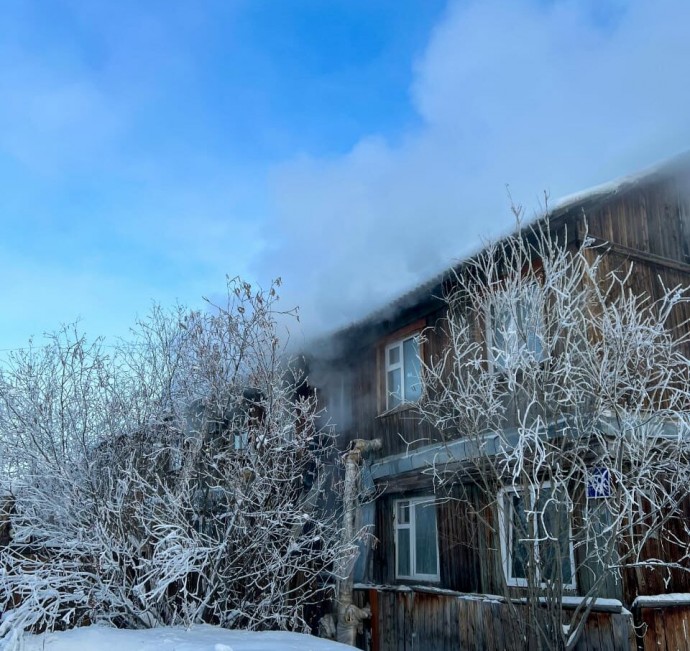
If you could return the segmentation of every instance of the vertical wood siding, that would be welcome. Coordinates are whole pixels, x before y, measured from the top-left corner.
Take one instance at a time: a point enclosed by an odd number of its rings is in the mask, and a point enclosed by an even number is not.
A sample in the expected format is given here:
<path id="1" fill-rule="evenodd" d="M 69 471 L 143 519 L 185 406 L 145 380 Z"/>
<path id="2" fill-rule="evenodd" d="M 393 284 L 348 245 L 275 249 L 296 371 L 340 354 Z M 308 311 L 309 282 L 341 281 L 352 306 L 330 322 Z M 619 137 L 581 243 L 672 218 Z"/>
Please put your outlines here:
<path id="1" fill-rule="evenodd" d="M 690 606 L 677 606 L 675 607 L 643 608 L 635 613 L 640 635 L 641 647 L 642 651 L 690 651 Z"/>
<path id="2" fill-rule="evenodd" d="M 376 604 L 372 611 L 372 620 L 366 624 L 368 635 L 362 636 L 360 648 L 364 648 L 365 637 L 370 640 L 370 648 L 380 651 L 529 651 L 524 626 L 513 618 L 507 605 L 497 600 L 458 595 L 432 593 L 413 590 L 392 590 L 374 588 L 356 591 L 357 605 Z M 576 651 L 634 651 L 637 647 L 632 618 L 629 614 L 620 613 L 593 612 L 589 616 L 585 630 L 576 647 Z M 666 626 L 672 626 L 673 639 L 680 641 L 683 629 L 683 618 L 672 619 L 673 613 L 662 620 L 661 631 Z M 688 646 L 662 646 L 663 651 L 674 649 L 688 649 Z M 645 639 L 645 650 L 657 648 Z M 649 619 L 656 628 L 658 621 Z"/>

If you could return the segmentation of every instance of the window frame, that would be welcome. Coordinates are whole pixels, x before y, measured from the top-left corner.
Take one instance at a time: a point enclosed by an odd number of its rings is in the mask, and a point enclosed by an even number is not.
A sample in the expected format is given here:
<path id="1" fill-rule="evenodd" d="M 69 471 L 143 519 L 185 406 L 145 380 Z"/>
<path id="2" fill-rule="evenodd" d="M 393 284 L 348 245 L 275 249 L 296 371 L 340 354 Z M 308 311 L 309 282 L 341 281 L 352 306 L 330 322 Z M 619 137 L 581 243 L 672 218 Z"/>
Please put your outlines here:
<path id="1" fill-rule="evenodd" d="M 521 307 L 507 298 L 508 290 L 504 287 L 492 292 L 486 305 L 484 318 L 485 326 L 485 336 L 488 366 L 490 371 L 498 373 L 504 373 L 514 370 L 518 370 L 522 367 L 499 362 L 498 358 L 502 353 L 505 358 L 511 351 L 508 347 L 508 342 L 504 340 L 504 346 L 501 351 L 494 351 L 494 335 L 496 318 L 493 313 L 498 302 L 511 308 L 509 315 L 516 328 L 511 333 L 515 339 L 515 350 L 521 350 L 524 346 L 539 362 L 543 362 L 547 357 L 545 350 L 545 316 L 543 309 L 539 310 L 539 318 L 533 334 L 534 340 L 539 342 L 539 348 L 529 346 L 531 333 L 527 332 L 526 338 L 520 337 L 521 331 L 525 331 L 525 323 L 520 321 L 518 311 Z M 538 296 L 540 285 L 538 277 L 525 283 L 524 292 L 519 295 L 517 301 L 521 303 L 535 300 L 531 297 Z M 530 317 L 539 307 L 537 299 L 537 305 L 532 307 L 529 312 Z"/>
<path id="2" fill-rule="evenodd" d="M 384 349 L 383 372 L 384 376 L 383 380 L 383 384 L 385 391 L 385 411 L 390 411 L 405 405 L 412 405 L 417 403 L 421 397 L 421 381 L 422 343 L 420 340 L 421 331 L 418 330 L 412 333 L 402 336 L 391 341 L 385 345 Z M 420 396 L 413 400 L 406 399 L 404 344 L 408 341 L 415 341 L 417 348 L 417 357 L 419 360 L 419 371 L 418 380 L 420 387 Z M 398 404 L 390 405 L 391 398 L 394 394 L 389 388 L 389 373 L 396 370 L 400 370 L 400 396 Z M 395 348 L 399 348 L 399 361 L 394 364 L 390 364 L 389 352 Z"/>
<path id="3" fill-rule="evenodd" d="M 440 558 L 438 540 L 438 515 L 436 507 L 436 501 L 434 496 L 422 496 L 418 497 L 399 498 L 393 501 L 393 538 L 395 550 L 395 580 L 417 580 L 440 583 Z M 435 524 L 434 539 L 436 550 L 436 574 L 416 573 L 416 541 L 417 537 L 416 518 L 416 506 L 422 504 L 433 507 Z M 410 575 L 399 575 L 399 560 L 400 546 L 398 540 L 398 531 L 403 529 L 410 530 L 409 559 Z M 407 503 L 409 510 L 409 523 L 400 523 L 398 519 L 398 508 L 402 503 Z"/>
<path id="4" fill-rule="evenodd" d="M 528 491 L 530 496 L 529 509 L 533 511 L 536 499 L 534 488 L 531 486 L 527 488 L 505 487 L 499 490 L 497 497 L 499 513 L 499 532 L 501 552 L 501 558 L 506 584 L 512 587 L 528 587 L 529 583 L 527 578 L 512 576 L 512 556 L 514 531 L 513 524 L 512 502 L 508 499 L 514 495 L 523 495 Z M 568 560 L 570 565 L 571 583 L 563 583 L 563 588 L 569 590 L 577 590 L 577 567 L 575 563 L 574 546 L 572 527 L 572 516 L 568 513 Z M 533 529 L 532 534 L 535 540 L 535 555 L 539 558 L 538 524 L 537 519 L 533 518 Z M 547 582 L 541 580 L 539 563 L 536 568 L 540 587 L 546 586 Z M 540 483 L 540 490 L 552 488 L 552 482 L 546 481 Z"/>

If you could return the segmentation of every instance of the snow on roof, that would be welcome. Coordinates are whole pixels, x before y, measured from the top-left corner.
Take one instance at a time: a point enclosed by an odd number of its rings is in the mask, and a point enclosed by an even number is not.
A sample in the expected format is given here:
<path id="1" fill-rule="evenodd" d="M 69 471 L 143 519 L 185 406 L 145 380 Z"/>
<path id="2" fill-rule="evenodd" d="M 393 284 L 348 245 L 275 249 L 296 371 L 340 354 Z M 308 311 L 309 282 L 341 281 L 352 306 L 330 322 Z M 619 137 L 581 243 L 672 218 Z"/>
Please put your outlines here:
<path id="1" fill-rule="evenodd" d="M 620 192 L 623 188 L 628 187 L 634 182 L 632 176 L 604 183 L 560 198 L 554 202 L 551 208 L 551 212 L 559 212 L 566 211 L 583 203 Z"/>
<path id="2" fill-rule="evenodd" d="M 106 648 L 110 651 L 346 651 L 352 647 L 309 635 L 279 631 L 271 632 L 252 632 L 240 630 L 229 630 L 207 625 L 200 625 L 188 629 L 181 627 L 166 627 L 143 630 L 133 630 L 115 629 L 102 626 L 88 626 L 67 631 L 25 636 L 22 651 L 101 651 Z"/>
<path id="3" fill-rule="evenodd" d="M 553 204 L 550 213 L 560 213 L 585 202 L 620 193 L 631 187 L 658 176 L 672 174 L 679 169 L 690 164 L 690 152 L 686 152 L 669 159 L 665 160 L 635 173 L 618 178 L 560 198 Z"/>

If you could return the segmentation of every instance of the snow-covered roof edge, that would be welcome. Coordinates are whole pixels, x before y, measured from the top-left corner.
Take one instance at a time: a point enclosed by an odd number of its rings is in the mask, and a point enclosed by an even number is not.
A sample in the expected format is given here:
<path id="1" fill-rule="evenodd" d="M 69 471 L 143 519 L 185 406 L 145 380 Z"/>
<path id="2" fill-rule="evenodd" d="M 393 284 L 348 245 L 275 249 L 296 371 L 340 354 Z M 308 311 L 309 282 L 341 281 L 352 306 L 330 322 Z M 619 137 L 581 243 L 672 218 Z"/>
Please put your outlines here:
<path id="1" fill-rule="evenodd" d="M 550 214 L 563 212 L 586 202 L 603 197 L 608 197 L 625 191 L 640 184 L 651 180 L 657 177 L 662 177 L 670 175 L 684 167 L 690 165 L 690 151 L 686 151 L 647 167 L 639 171 L 559 198 L 550 209 Z"/>
<path id="2" fill-rule="evenodd" d="M 669 594 L 651 595 L 639 596 L 633 601 L 632 608 L 654 608 L 680 606 L 690 606 L 690 593 L 667 593 Z"/>

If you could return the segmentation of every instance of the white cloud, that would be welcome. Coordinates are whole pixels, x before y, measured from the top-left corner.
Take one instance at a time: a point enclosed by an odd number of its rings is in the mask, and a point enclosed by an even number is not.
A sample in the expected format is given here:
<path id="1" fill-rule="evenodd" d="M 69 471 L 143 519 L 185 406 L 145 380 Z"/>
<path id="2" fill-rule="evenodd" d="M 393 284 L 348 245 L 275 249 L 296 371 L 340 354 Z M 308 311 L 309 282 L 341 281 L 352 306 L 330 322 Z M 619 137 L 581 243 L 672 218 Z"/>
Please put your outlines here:
<path id="1" fill-rule="evenodd" d="M 636 0 L 623 4 L 619 15 L 605 23 L 595 21 L 585 2 L 538 2 L 454 2 L 433 34 L 423 57 L 417 62 L 411 96 L 424 125 L 406 134 L 395 147 L 373 133 L 354 145 L 345 157 L 325 159 L 302 156 L 273 170 L 273 216 L 264 235 L 272 246 L 259 265 L 266 273 L 281 273 L 287 281 L 286 301 L 300 303 L 307 320 L 321 327 L 333 327 L 358 317 L 478 246 L 481 239 L 511 227 L 506 183 L 514 198 L 534 210 L 545 189 L 554 198 L 638 169 L 690 147 L 689 104 L 690 43 L 685 30 L 690 21 L 690 4 L 683 0 Z"/>

